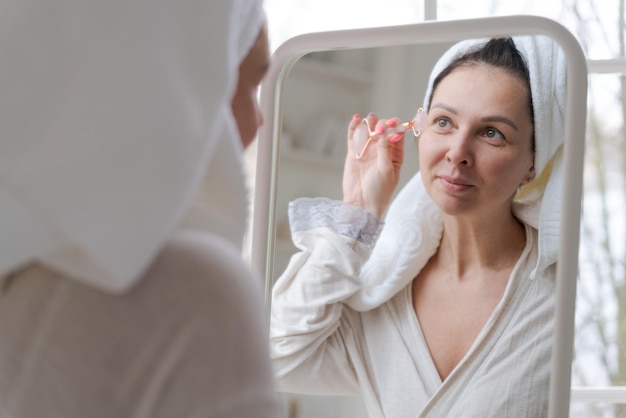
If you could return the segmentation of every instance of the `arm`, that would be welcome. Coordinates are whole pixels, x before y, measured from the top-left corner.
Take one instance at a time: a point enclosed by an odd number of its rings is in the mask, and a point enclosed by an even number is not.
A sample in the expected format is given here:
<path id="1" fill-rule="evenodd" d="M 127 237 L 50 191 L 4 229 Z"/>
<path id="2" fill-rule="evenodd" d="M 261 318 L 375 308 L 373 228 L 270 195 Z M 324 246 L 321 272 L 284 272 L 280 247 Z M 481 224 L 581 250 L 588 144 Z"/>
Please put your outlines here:
<path id="1" fill-rule="evenodd" d="M 350 355 L 359 345 L 359 330 L 358 317 L 343 307 L 343 301 L 355 293 L 360 287 L 358 278 L 361 266 L 369 255 L 382 225 L 376 216 L 364 210 L 341 202 L 321 198 L 317 199 L 300 199 L 290 203 L 289 212 L 294 242 L 300 251 L 292 257 L 288 266 L 275 285 L 273 290 L 270 339 L 271 353 L 280 388 L 294 392 L 345 394 L 356 393 L 358 386 Z"/>
<path id="2" fill-rule="evenodd" d="M 357 159 L 357 144 L 353 142 L 354 134 L 362 119 L 356 114 L 348 126 L 347 143 L 348 147 L 343 176 L 343 202 L 320 199 L 300 199 L 290 204 L 289 212 L 293 241 L 300 251 L 292 257 L 287 268 L 275 285 L 273 291 L 270 339 L 272 356 L 280 387 L 286 390 L 312 393 L 351 394 L 358 390 L 357 377 L 351 361 L 352 354 L 359 355 L 360 322 L 358 314 L 343 306 L 343 302 L 360 289 L 359 275 L 361 267 L 370 254 L 381 227 L 380 217 L 386 210 L 399 178 L 404 149 L 402 135 L 384 134 Z M 373 115 L 368 115 L 368 123 L 382 133 L 395 123 L 378 119 Z"/>

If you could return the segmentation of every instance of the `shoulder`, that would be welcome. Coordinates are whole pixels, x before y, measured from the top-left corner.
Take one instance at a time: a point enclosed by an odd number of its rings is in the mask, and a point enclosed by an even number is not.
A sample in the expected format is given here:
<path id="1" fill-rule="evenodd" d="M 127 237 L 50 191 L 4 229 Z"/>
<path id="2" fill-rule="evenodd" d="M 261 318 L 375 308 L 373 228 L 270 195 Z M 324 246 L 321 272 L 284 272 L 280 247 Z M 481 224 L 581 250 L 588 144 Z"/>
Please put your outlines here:
<path id="1" fill-rule="evenodd" d="M 223 238 L 208 233 L 190 233 L 184 232 L 171 237 L 138 283 L 125 296 L 134 300 L 140 305 L 168 307 L 170 315 L 177 316 L 182 320 L 191 316 L 199 318 L 206 325 L 212 323 L 222 326 L 221 321 L 227 320 L 229 326 L 235 327 L 264 329 L 267 321 L 264 315 L 262 284 L 260 276 L 254 273 L 243 260 L 240 250 Z"/>
<path id="2" fill-rule="evenodd" d="M 225 239 L 213 234 L 185 232 L 176 234 L 166 243 L 147 274 L 164 275 L 177 282 L 177 286 L 200 287 L 212 292 L 235 292 L 241 297 L 261 298 L 262 281 L 259 275 L 254 273 L 243 260 L 241 250 Z"/>
<path id="3" fill-rule="evenodd" d="M 170 336 L 173 345 L 177 346 L 178 357 L 184 360 L 169 378 L 171 385 L 178 385 L 185 394 L 171 401 L 177 406 L 180 399 L 191 399 L 192 394 L 202 392 L 207 410 L 223 416 L 275 416 L 275 398 L 273 378 L 268 349 L 268 327 L 264 312 L 260 278 L 250 270 L 242 258 L 240 251 L 228 241 L 211 234 L 186 232 L 172 237 L 166 244 L 136 290 L 148 294 L 158 302 L 158 312 L 167 312 L 167 319 L 176 325 Z M 181 416 L 177 412 L 162 416 Z"/>

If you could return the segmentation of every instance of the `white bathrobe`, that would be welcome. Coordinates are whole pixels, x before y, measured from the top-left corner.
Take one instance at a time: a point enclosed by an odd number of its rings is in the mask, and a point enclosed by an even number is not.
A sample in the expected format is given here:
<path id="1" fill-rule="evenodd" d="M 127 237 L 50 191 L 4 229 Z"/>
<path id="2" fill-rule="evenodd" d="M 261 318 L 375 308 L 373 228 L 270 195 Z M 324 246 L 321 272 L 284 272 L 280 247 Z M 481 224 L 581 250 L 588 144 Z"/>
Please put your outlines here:
<path id="1" fill-rule="evenodd" d="M 300 251 L 292 259 L 273 289 L 271 337 L 272 356 L 281 391 L 332 395 L 361 394 L 371 417 L 405 418 L 414 417 L 536 418 L 547 415 L 548 392 L 554 300 L 554 265 L 528 279 L 537 262 L 537 230 L 526 225 L 527 244 L 510 277 L 504 296 L 469 351 L 443 383 L 440 379 L 419 326 L 412 303 L 411 283 L 407 285 L 388 301 L 371 310 L 360 312 L 343 303 L 362 289 L 357 274 L 371 250 L 367 244 L 326 227 L 295 231 L 293 239 Z M 308 208 L 311 220 L 324 202 L 297 202 L 298 219 L 304 219 Z M 342 207 L 345 212 L 353 211 L 355 219 L 361 216 L 356 208 Z M 414 277 L 420 271 L 406 272 Z"/>
<path id="2" fill-rule="evenodd" d="M 514 202 L 513 211 L 526 227 L 526 246 L 509 279 L 504 295 L 472 346 L 444 382 L 440 379 L 420 329 L 412 302 L 411 283 L 438 248 L 443 228 L 442 215 L 425 190 L 419 173 L 405 186 L 391 204 L 383 227 L 373 215 L 342 203 L 321 198 L 296 200 L 289 205 L 293 241 L 299 250 L 273 288 L 271 328 L 271 352 L 281 391 L 319 394 L 361 394 L 371 416 L 392 418 L 417 417 L 535 418 L 547 415 L 555 282 L 559 229 L 560 187 L 562 170 L 563 110 L 565 99 L 565 59 L 555 43 L 544 37 L 522 37 L 513 39 L 528 61 L 535 118 L 536 179 L 523 188 Z M 444 54 L 431 74 L 429 89 L 435 77 L 455 55 L 480 41 L 473 40 L 459 43 Z"/>

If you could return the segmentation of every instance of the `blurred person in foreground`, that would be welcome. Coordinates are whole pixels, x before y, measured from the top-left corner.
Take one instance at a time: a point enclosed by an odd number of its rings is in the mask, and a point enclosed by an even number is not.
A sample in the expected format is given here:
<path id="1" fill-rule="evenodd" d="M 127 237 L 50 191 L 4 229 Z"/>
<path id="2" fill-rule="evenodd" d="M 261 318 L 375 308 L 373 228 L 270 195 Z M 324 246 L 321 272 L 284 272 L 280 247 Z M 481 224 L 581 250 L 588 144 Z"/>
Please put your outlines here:
<path id="1" fill-rule="evenodd" d="M 267 347 L 267 325 L 264 321 L 260 281 L 242 261 L 241 252 L 247 207 L 241 152 L 253 139 L 262 121 L 255 96 L 270 61 L 265 16 L 261 0 L 156 2 L 74 1 L 43 3 L 30 1 L 1 3 L 5 23 L 1 40 L 0 101 L 0 246 L 0 416 L 8 418 L 161 417 L 278 417 L 278 407 Z"/>

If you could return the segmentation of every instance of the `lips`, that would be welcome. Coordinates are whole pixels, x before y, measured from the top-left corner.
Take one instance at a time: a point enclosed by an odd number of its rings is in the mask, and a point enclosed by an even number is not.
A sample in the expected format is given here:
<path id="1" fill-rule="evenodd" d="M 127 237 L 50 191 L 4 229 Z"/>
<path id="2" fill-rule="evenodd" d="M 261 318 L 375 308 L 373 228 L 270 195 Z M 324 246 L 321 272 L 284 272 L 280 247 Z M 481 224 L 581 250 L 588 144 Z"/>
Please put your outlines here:
<path id="1" fill-rule="evenodd" d="M 450 190 L 457 191 L 463 191 L 468 189 L 474 187 L 472 183 L 468 180 L 460 177 L 440 176 L 437 176 L 437 177 L 445 188 Z"/>

